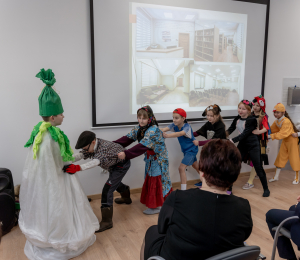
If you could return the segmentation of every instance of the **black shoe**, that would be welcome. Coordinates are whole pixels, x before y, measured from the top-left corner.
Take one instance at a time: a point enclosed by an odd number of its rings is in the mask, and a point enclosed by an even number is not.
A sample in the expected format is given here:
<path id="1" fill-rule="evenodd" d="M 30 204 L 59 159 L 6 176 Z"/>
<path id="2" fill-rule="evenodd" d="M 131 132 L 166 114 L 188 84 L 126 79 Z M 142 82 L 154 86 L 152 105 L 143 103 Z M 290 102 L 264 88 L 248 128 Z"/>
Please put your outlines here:
<path id="1" fill-rule="evenodd" d="M 270 192 L 269 189 L 265 189 L 263 195 L 263 197 L 269 197 L 270 196 Z"/>

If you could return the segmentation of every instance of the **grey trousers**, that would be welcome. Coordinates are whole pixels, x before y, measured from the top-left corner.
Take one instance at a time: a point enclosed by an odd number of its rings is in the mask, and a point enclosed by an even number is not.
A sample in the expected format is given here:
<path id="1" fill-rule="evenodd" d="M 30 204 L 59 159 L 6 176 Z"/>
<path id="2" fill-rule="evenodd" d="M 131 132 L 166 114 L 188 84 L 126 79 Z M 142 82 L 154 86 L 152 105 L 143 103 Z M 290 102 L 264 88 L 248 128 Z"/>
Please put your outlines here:
<path id="1" fill-rule="evenodd" d="M 102 206 L 100 207 L 109 207 L 113 205 L 113 193 L 117 188 L 119 192 L 120 191 L 125 190 L 127 186 L 125 185 L 121 182 L 131 165 L 130 160 L 126 160 L 123 162 L 121 162 L 117 164 L 110 168 L 109 173 L 109 177 L 103 188 L 102 193 L 102 197 L 101 202 Z"/>

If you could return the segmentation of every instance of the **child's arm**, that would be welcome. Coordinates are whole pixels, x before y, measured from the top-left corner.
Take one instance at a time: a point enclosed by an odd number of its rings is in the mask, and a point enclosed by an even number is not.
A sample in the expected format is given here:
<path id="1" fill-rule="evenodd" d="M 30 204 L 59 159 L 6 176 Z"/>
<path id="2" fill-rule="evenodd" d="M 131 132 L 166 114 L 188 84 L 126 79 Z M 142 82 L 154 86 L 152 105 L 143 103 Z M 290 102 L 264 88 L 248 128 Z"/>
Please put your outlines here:
<path id="1" fill-rule="evenodd" d="M 163 133 L 163 137 L 166 138 L 173 138 L 182 136 L 186 135 L 186 132 L 184 131 L 179 131 L 181 132 L 176 132 L 168 134 L 167 133 Z"/>
<path id="2" fill-rule="evenodd" d="M 93 168 L 99 165 L 100 164 L 100 160 L 98 159 L 93 159 L 93 160 L 84 164 L 80 165 L 78 165 L 72 164 L 64 166 L 63 170 L 68 173 L 71 174 L 73 174 L 79 171 L 82 171 Z"/>
<path id="3" fill-rule="evenodd" d="M 280 130 L 277 126 L 275 122 L 273 122 L 273 124 L 271 126 L 271 133 L 276 133 L 280 131 Z"/>
<path id="4" fill-rule="evenodd" d="M 152 150 L 140 143 L 138 144 L 127 150 L 126 150 L 123 152 L 118 153 L 118 158 L 122 160 L 127 159 L 129 160 L 137 157 L 143 154 L 148 150 Z"/>
<path id="5" fill-rule="evenodd" d="M 205 123 L 201 128 L 194 132 L 193 133 L 194 137 L 196 137 L 200 135 L 205 137 L 206 139 L 207 135 L 206 136 L 207 128 L 207 124 Z"/>
<path id="6" fill-rule="evenodd" d="M 239 117 L 238 116 L 236 117 L 235 118 L 230 126 L 226 131 L 226 132 L 228 135 L 229 136 L 236 128 L 236 124 Z"/>
<path id="7" fill-rule="evenodd" d="M 232 138 L 232 142 L 235 143 L 240 141 L 248 137 L 256 127 L 257 126 L 257 122 L 255 118 L 251 118 L 251 119 L 246 120 L 245 127 L 244 131 L 239 135 L 236 137 Z"/>
<path id="8" fill-rule="evenodd" d="M 132 143 L 136 141 L 126 136 L 124 136 L 112 142 L 117 143 L 123 146 L 124 148 L 128 146 Z"/>
<path id="9" fill-rule="evenodd" d="M 72 162 L 76 162 L 84 158 L 84 154 L 80 152 L 80 153 L 73 154 L 73 156 L 75 160 Z"/>
<path id="10" fill-rule="evenodd" d="M 164 132 L 170 131 L 169 127 L 164 127 L 166 128 L 160 128 L 161 131 Z"/>
<path id="11" fill-rule="evenodd" d="M 273 133 L 273 130 L 272 133 L 270 136 L 273 141 L 275 139 L 280 140 L 286 138 L 292 134 L 291 128 L 292 126 L 291 127 L 291 122 L 287 121 L 284 121 L 281 128 L 279 132 Z M 272 130 L 272 127 L 271 128 Z"/>
<path id="12" fill-rule="evenodd" d="M 203 146 L 207 143 L 211 141 L 212 139 L 203 141 L 194 140 L 193 142 L 195 146 Z"/>
<path id="13" fill-rule="evenodd" d="M 258 135 L 262 134 L 268 131 L 267 130 L 264 126 L 263 129 L 259 130 L 258 128 L 252 131 L 253 134 Z"/>

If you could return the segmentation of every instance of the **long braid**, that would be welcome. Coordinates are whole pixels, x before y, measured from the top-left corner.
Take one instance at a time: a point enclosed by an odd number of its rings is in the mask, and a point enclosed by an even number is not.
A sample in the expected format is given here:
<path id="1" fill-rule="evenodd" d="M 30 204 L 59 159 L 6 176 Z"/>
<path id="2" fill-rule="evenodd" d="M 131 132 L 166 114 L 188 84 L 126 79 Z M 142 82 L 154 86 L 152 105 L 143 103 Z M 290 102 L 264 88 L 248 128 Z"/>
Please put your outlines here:
<path id="1" fill-rule="evenodd" d="M 293 126 L 293 131 L 294 129 L 295 133 L 299 132 L 295 125 L 294 124 L 294 123 L 289 116 L 287 112 L 286 110 L 284 116 L 289 119 Z"/>

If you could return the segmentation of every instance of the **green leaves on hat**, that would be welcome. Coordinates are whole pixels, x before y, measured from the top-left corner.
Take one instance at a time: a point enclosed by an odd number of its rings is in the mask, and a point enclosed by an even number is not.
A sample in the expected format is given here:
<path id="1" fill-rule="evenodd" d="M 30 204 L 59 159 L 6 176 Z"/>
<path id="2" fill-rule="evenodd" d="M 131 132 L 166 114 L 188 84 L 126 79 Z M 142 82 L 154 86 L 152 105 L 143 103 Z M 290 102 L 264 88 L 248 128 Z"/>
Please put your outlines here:
<path id="1" fill-rule="evenodd" d="M 56 81 L 55 76 L 55 75 L 50 68 L 46 72 L 44 68 L 36 75 L 36 77 L 41 79 L 47 86 L 53 86 Z"/>
<path id="2" fill-rule="evenodd" d="M 53 77 L 55 76 L 51 69 L 46 70 L 42 69 L 41 70 L 36 76 L 36 77 L 41 79 L 46 85 L 42 91 L 38 99 L 39 103 L 39 112 L 40 116 L 44 116 L 46 117 L 51 116 L 55 116 L 63 113 L 64 112 L 61 101 L 60 97 L 52 87 L 52 86 L 56 81 L 57 80 Z"/>

